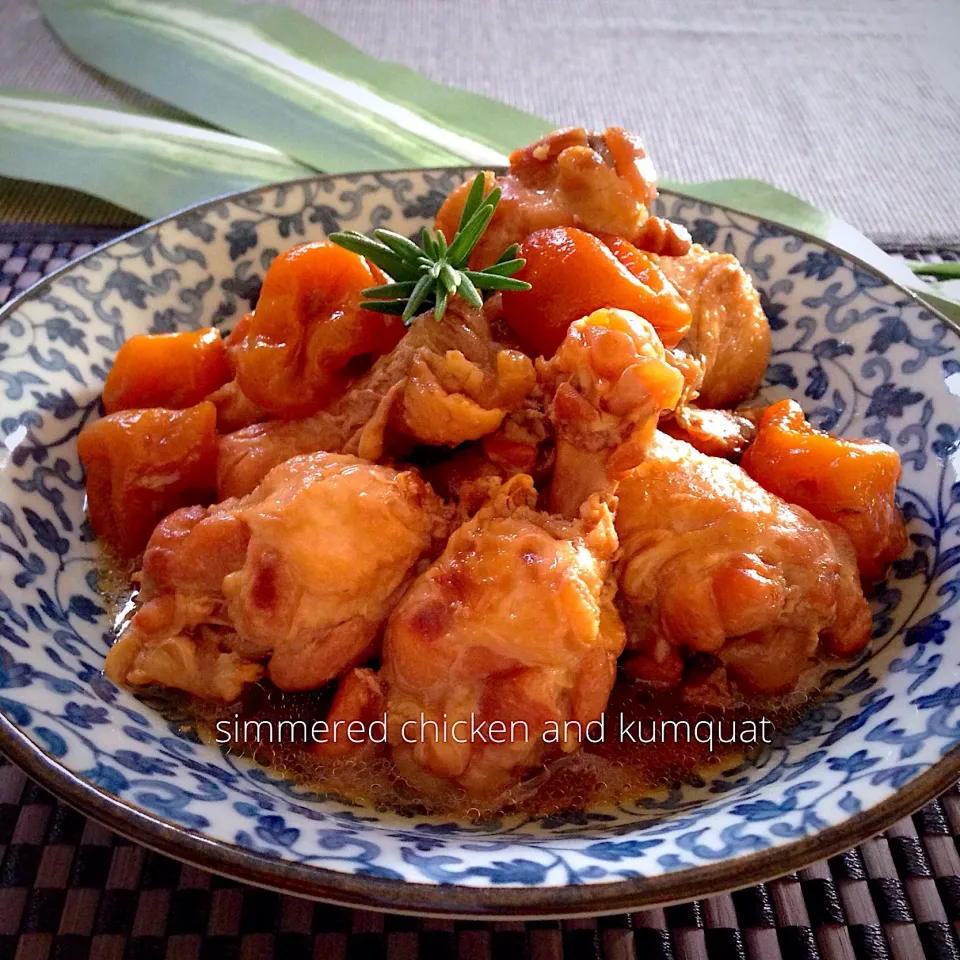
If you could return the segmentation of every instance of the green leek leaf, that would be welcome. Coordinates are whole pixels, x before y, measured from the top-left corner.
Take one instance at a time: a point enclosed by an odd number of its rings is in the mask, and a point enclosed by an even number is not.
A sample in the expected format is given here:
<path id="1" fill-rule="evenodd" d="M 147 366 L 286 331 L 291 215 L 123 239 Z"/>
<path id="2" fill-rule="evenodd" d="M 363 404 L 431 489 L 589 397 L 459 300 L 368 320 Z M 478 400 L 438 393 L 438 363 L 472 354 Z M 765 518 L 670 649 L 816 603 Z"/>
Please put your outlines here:
<path id="1" fill-rule="evenodd" d="M 98 196 L 152 219 L 217 195 L 307 175 L 311 172 L 269 146 L 198 126 L 155 116 L 131 109 L 70 98 L 48 99 L 41 93 L 0 87 L 0 175 L 70 187 Z"/>
<path id="2" fill-rule="evenodd" d="M 910 269 L 916 274 L 934 277 L 944 280 L 956 279 L 960 278 L 960 262 L 956 261 L 930 263 L 926 262 L 920 263 L 909 263 Z"/>
<path id="3" fill-rule="evenodd" d="M 310 166 L 331 172 L 465 164 L 487 167 L 502 164 L 511 149 L 531 141 L 551 128 L 550 123 L 490 99 L 435 83 L 403 67 L 371 58 L 300 13 L 268 4 L 238 5 L 230 0 L 38 0 L 52 28 L 78 56 L 107 73 L 211 123 L 266 143 Z M 756 180 L 731 180 L 700 184 L 662 184 L 705 202 L 716 203 L 807 232 L 897 281 L 960 324 L 960 305 L 942 290 L 915 277 L 907 266 L 888 255 L 853 228 L 789 194 Z M 164 212 L 181 201 L 162 206 L 161 197 L 143 197 L 141 189 L 90 187 L 95 175 L 82 162 L 75 178 L 32 175 L 96 192 L 137 211 Z M 59 171 L 69 163 L 63 159 L 54 166 Z M 220 183 L 206 192 L 221 192 Z"/>
<path id="4" fill-rule="evenodd" d="M 71 50 L 89 64 L 217 126 L 269 144 L 311 166 L 329 172 L 466 164 L 489 166 L 504 163 L 509 150 L 537 138 L 552 127 L 550 123 L 485 97 L 437 84 L 402 66 L 375 60 L 297 11 L 264 4 L 241 6 L 227 0 L 40 0 L 40 7 L 50 25 Z"/>

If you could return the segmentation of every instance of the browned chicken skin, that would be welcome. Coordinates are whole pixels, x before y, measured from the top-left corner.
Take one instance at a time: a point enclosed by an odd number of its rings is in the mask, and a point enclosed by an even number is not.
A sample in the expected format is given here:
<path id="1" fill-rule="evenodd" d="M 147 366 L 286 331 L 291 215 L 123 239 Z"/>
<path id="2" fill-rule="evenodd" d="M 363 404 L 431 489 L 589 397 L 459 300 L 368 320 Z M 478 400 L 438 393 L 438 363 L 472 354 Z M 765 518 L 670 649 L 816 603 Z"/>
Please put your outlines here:
<path id="1" fill-rule="evenodd" d="M 488 497 L 481 483 L 491 478 L 505 480 L 520 473 L 530 475 L 538 489 L 548 483 L 553 471 L 555 456 L 553 426 L 535 391 L 520 409 L 509 412 L 497 430 L 475 442 L 464 444 L 447 457 L 422 469 L 424 476 L 439 494 L 462 505 L 479 495 L 481 504 Z"/>
<path id="2" fill-rule="evenodd" d="M 657 195 L 656 172 L 639 139 L 619 128 L 612 127 L 600 134 L 577 128 L 559 129 L 511 155 L 508 174 L 495 178 L 492 173 L 485 173 L 488 193 L 496 182 L 503 194 L 491 224 L 475 248 L 470 264 L 477 270 L 495 262 L 506 248 L 540 229 L 569 226 L 617 236 L 633 241 L 643 250 L 677 256 L 686 252 L 690 245 L 689 234 L 681 227 L 659 218 L 650 218 L 648 208 Z M 469 182 L 451 193 L 438 214 L 436 224 L 450 242 L 454 237 L 469 187 Z"/>
<path id="3" fill-rule="evenodd" d="M 663 256 L 656 259 L 660 269 L 692 309 L 692 322 L 689 332 L 678 348 L 682 355 L 695 361 L 691 366 L 692 387 L 698 392 L 697 405 L 709 408 L 734 407 L 755 393 L 767 368 L 771 349 L 769 324 L 751 280 L 732 255 L 712 253 L 695 244 L 686 255 L 678 257 Z"/>
<path id="4" fill-rule="evenodd" d="M 380 458 L 390 440 L 450 447 L 495 431 L 508 411 L 519 407 L 536 382 L 532 362 L 518 351 L 503 348 L 491 338 L 486 316 L 453 299 L 439 324 L 430 312 L 417 319 L 395 349 L 383 357 L 346 394 L 327 409 L 303 420 L 275 420 L 254 425 L 222 437 L 219 442 L 218 490 L 220 498 L 248 494 L 272 467 L 295 455 L 319 451 L 354 453 L 372 461 Z"/>
<path id="5" fill-rule="evenodd" d="M 208 398 L 217 408 L 217 431 L 223 435 L 272 419 L 270 414 L 244 395 L 235 379 L 230 381 L 212 393 Z"/>
<path id="6" fill-rule="evenodd" d="M 869 639 L 871 619 L 857 576 L 855 553 L 843 531 L 766 492 L 738 467 L 726 461 L 701 454 L 687 444 L 660 434 L 646 461 L 620 485 L 617 527 L 623 549 L 617 568 L 631 646 L 640 652 L 633 673 L 642 677 L 644 667 L 661 679 L 672 670 L 679 681 L 678 654 L 705 653 L 718 658 L 745 689 L 766 694 L 789 690 L 811 662 L 820 642 L 828 653 L 847 657 L 863 648 Z"/>
<path id="7" fill-rule="evenodd" d="M 195 507 L 173 513 L 157 527 L 144 556 L 142 606 L 107 658 L 107 674 L 117 682 L 135 685 L 157 682 L 216 699 L 233 700 L 244 683 L 263 675 L 263 661 L 269 678 L 283 690 L 313 689 L 369 656 L 381 625 L 420 561 L 446 533 L 449 512 L 416 473 L 369 464 L 354 457 L 319 453 L 295 458 L 274 469 L 251 495 L 206 509 Z M 219 650 L 221 675 L 213 685 L 199 665 L 198 627 L 206 627 L 205 639 Z"/>
<path id="8" fill-rule="evenodd" d="M 572 520 L 591 493 L 612 493 L 620 479 L 641 460 L 646 444 L 652 439 L 661 411 L 674 409 L 683 388 L 683 375 L 672 365 L 653 327 L 645 319 L 622 309 L 600 309 L 572 324 L 552 359 L 537 359 L 538 385 L 521 408 L 510 413 L 496 433 L 486 436 L 479 444 L 466 447 L 430 472 L 445 492 L 459 499 L 472 482 L 493 477 L 506 478 L 524 472 L 549 485 L 548 505 L 550 510 Z"/>
<path id="9" fill-rule="evenodd" d="M 556 433 L 556 461 L 549 493 L 550 510 L 568 518 L 576 517 L 581 505 L 591 493 L 614 493 L 617 483 L 641 460 L 663 410 L 672 410 L 680 399 L 683 382 L 681 374 L 666 361 L 664 349 L 653 327 L 643 318 L 623 310 L 601 309 L 573 324 L 551 360 L 538 360 L 538 377 Z"/>
<path id="10" fill-rule="evenodd" d="M 611 604 L 613 588 L 605 576 L 617 543 L 609 506 L 595 498 L 585 505 L 581 519 L 569 522 L 535 511 L 536 495 L 529 477 L 519 476 L 509 480 L 497 497 L 452 534 L 440 559 L 414 583 L 390 618 L 385 636 L 381 676 L 385 685 L 392 755 L 407 779 L 429 789 L 423 774 L 458 783 L 472 795 L 494 794 L 551 755 L 576 750 L 580 738 L 563 724 L 571 719 L 583 725 L 601 716 L 615 678 L 616 660 L 624 645 L 623 629 Z M 502 721 L 516 736 L 502 744 L 468 738 L 470 714 L 479 722 Z M 468 723 L 458 731 L 466 742 L 435 736 L 429 727 L 420 735 L 420 715 L 429 720 Z M 550 721 L 559 725 L 561 743 L 550 744 L 543 736 Z"/>
<path id="11" fill-rule="evenodd" d="M 703 454 L 736 460 L 741 456 L 756 435 L 757 428 L 752 420 L 739 411 L 720 409 L 705 409 L 695 406 L 687 405 L 678 407 L 673 417 L 663 419 L 659 427 L 663 432 L 676 439 L 686 441 Z"/>

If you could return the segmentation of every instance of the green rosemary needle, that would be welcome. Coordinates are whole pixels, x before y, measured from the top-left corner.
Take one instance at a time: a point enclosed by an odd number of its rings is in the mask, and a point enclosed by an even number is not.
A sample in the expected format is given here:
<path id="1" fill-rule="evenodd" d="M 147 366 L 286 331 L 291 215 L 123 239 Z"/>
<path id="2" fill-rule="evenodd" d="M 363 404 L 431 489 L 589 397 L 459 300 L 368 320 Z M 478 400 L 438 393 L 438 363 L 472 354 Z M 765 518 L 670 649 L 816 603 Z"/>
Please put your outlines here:
<path id="1" fill-rule="evenodd" d="M 363 290 L 361 307 L 378 312 L 401 315 L 407 325 L 418 314 L 432 308 L 437 321 L 443 317 L 449 298 L 457 294 L 477 308 L 482 306 L 482 291 L 530 289 L 530 284 L 512 277 L 526 262 L 517 256 L 518 244 L 511 245 L 492 266 L 476 271 L 468 268 L 469 259 L 477 243 L 489 224 L 500 198 L 500 188 L 495 188 L 484 198 L 485 178 L 479 173 L 471 184 L 455 236 L 449 246 L 442 232 L 423 229 L 419 246 L 408 238 L 389 230 L 376 229 L 371 238 L 354 231 L 337 232 L 329 236 L 330 241 L 364 257 L 389 275 L 392 282 Z"/>

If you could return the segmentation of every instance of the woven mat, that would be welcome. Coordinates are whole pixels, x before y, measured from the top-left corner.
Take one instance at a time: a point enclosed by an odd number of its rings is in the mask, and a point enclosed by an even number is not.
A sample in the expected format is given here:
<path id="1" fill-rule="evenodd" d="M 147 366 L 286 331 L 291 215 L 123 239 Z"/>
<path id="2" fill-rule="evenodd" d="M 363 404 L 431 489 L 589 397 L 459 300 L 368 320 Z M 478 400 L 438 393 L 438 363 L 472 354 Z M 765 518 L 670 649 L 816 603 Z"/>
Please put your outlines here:
<path id="1" fill-rule="evenodd" d="M 493 923 L 428 920 L 328 906 L 253 888 L 181 864 L 123 839 L 58 802 L 0 756 L 0 960 L 160 960 L 311 958 L 321 960 L 406 960 L 417 957 L 458 960 L 772 960 L 960 960 L 960 787 L 855 849 L 769 883 L 687 904 L 592 920 Z M 108 236 L 104 231 L 0 225 L 0 303 Z M 900 252 L 921 259 L 960 259 L 960 252 L 916 247 Z"/>

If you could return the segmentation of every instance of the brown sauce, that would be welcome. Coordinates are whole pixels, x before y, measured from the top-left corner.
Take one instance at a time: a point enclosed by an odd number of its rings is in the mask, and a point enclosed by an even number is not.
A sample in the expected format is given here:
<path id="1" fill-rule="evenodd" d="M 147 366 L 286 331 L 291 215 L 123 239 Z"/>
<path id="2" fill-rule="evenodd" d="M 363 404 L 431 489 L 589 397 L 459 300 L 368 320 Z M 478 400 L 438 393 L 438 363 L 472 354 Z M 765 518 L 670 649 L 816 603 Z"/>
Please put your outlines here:
<path id="1" fill-rule="evenodd" d="M 309 730 L 313 722 L 325 718 L 336 685 L 305 693 L 287 693 L 264 681 L 248 687 L 241 702 L 229 705 L 196 699 L 174 690 L 147 690 L 143 697 L 166 717 L 211 745 L 226 746 L 234 755 L 264 766 L 313 792 L 402 814 L 445 815 L 477 820 L 512 814 L 534 817 L 601 808 L 632 801 L 685 784 L 698 785 L 756 754 L 777 730 L 787 728 L 811 702 L 811 696 L 793 696 L 761 706 L 742 703 L 722 712 L 677 708 L 675 696 L 652 693 L 630 679 L 619 678 L 604 718 L 606 738 L 600 743 L 585 743 L 578 752 L 551 761 L 499 796 L 478 801 L 455 788 L 426 798 L 407 782 L 389 758 L 331 760 L 315 756 L 307 739 L 283 735 L 278 743 L 270 743 L 265 731 Z M 695 732 L 697 722 L 709 723 L 719 736 L 730 740 L 734 722 L 740 730 L 755 731 L 753 742 L 711 745 L 686 734 L 685 722 Z M 641 742 L 657 735 L 657 743 Z M 700 726 L 702 740 L 709 728 Z"/>
<path id="2" fill-rule="evenodd" d="M 677 708 L 675 695 L 653 693 L 631 680 L 619 678 L 604 718 L 605 739 L 598 743 L 585 743 L 577 753 L 552 761 L 498 797 L 478 801 L 455 790 L 426 799 L 409 784 L 388 758 L 325 760 L 313 755 L 308 742 L 283 736 L 280 743 L 270 743 L 263 734 L 302 720 L 301 731 L 325 718 L 335 685 L 307 693 L 286 693 L 266 681 L 250 686 L 240 703 L 228 705 L 197 700 L 171 690 L 149 698 L 152 704 L 212 745 L 232 733 L 228 747 L 233 754 L 269 768 L 314 792 L 405 814 L 442 814 L 478 820 L 503 815 L 546 816 L 574 810 L 583 811 L 634 801 L 640 797 L 687 783 L 696 785 L 752 755 L 773 738 L 774 731 L 789 726 L 810 703 L 810 695 L 793 695 L 762 705 L 742 703 L 721 712 Z M 711 745 L 686 735 L 686 723 L 693 735 L 698 721 L 712 727 L 700 726 L 701 740 L 710 728 L 727 740 L 737 728 L 755 742 Z M 657 735 L 658 743 L 639 742 Z"/>
<path id="3" fill-rule="evenodd" d="M 388 758 L 333 760 L 316 756 L 304 734 L 315 721 L 325 720 L 336 686 L 335 682 L 310 692 L 286 693 L 265 680 L 247 687 L 241 700 L 233 704 L 204 701 L 175 690 L 150 688 L 138 692 L 138 696 L 183 730 L 284 777 L 315 793 L 406 815 L 441 815 L 476 820 L 508 815 L 541 817 L 628 803 L 685 784 L 698 785 L 758 753 L 778 730 L 789 728 L 816 699 L 816 670 L 811 670 L 796 691 L 782 697 L 748 702 L 742 699 L 727 708 L 706 710 L 679 704 L 675 693 L 662 693 L 619 674 L 604 717 L 602 742 L 584 743 L 579 751 L 551 761 L 499 796 L 478 801 L 454 787 L 428 798 L 410 784 Z M 115 628 L 118 633 L 134 611 L 128 571 L 104 569 L 101 582 L 114 610 Z M 716 740 L 729 739 L 734 728 L 747 734 L 748 742 L 710 744 L 696 740 L 697 722 L 712 724 Z M 283 729 L 285 735 L 272 744 L 264 733 Z M 708 728 L 700 726 L 702 740 Z"/>

